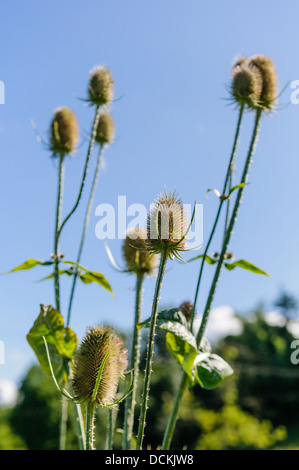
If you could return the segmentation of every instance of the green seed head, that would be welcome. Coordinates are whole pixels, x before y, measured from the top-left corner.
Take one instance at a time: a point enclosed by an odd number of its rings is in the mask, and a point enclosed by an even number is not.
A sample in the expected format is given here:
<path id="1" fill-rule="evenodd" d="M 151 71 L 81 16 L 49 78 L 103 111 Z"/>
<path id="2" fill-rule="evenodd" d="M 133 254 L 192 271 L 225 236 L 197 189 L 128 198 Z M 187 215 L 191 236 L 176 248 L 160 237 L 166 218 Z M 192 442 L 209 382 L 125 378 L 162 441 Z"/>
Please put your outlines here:
<path id="1" fill-rule="evenodd" d="M 147 245 L 146 243 L 147 233 L 145 230 L 138 228 L 129 231 L 124 242 L 123 247 L 123 255 L 128 271 L 133 272 L 137 274 L 147 274 L 151 275 L 154 271 L 156 267 L 157 263 L 157 256 L 154 254 L 147 251 Z"/>
<path id="2" fill-rule="evenodd" d="M 112 118 L 110 114 L 106 112 L 102 112 L 100 115 L 96 132 L 95 141 L 99 143 L 101 145 L 109 144 L 113 141 L 114 135 L 114 123 Z"/>
<path id="3" fill-rule="evenodd" d="M 101 105 L 100 106 L 108 104 L 113 100 L 113 93 L 114 83 L 112 75 L 110 71 L 106 68 L 102 66 L 96 66 L 91 72 L 90 76 L 90 80 L 88 89 L 89 97 L 90 101 L 97 105 Z"/>
<path id="4" fill-rule="evenodd" d="M 71 109 L 67 107 L 61 107 L 55 111 L 55 113 L 51 123 L 50 133 L 51 139 L 50 138 L 52 152 L 56 155 L 60 154 L 61 155 L 70 154 L 74 152 L 76 148 L 78 141 L 78 123 L 76 117 Z"/>
<path id="5" fill-rule="evenodd" d="M 117 390 L 119 378 L 127 366 L 127 352 L 124 347 L 123 341 L 119 338 L 111 328 L 95 326 L 88 329 L 87 332 L 75 354 L 74 361 L 74 373 L 72 382 L 72 386 L 74 393 L 76 399 L 82 401 L 91 401 L 97 379 L 101 365 L 108 354 L 103 370 L 95 400 L 99 404 L 103 406 L 110 405 L 114 401 Z"/>
<path id="6" fill-rule="evenodd" d="M 247 106 L 248 108 L 255 109 L 258 107 L 261 98 L 262 88 L 262 76 L 259 69 L 253 65 L 249 65 L 248 61 L 241 59 L 243 60 L 233 67 L 232 74 L 232 82 L 231 93 L 235 102 L 236 102 L 241 106 Z"/>
<path id="7" fill-rule="evenodd" d="M 275 103 L 277 96 L 278 79 L 274 63 L 270 58 L 263 55 L 255 55 L 249 59 L 249 65 L 256 67 L 260 71 L 262 78 L 262 89 L 260 103 L 261 106 L 270 111 Z"/>
<path id="8" fill-rule="evenodd" d="M 147 244 L 150 251 L 154 253 L 160 253 L 166 250 L 169 257 L 177 256 L 179 251 L 185 251 L 185 217 L 182 200 L 178 197 L 175 191 L 172 193 L 165 193 L 160 195 L 152 205 L 148 215 L 147 228 Z"/>

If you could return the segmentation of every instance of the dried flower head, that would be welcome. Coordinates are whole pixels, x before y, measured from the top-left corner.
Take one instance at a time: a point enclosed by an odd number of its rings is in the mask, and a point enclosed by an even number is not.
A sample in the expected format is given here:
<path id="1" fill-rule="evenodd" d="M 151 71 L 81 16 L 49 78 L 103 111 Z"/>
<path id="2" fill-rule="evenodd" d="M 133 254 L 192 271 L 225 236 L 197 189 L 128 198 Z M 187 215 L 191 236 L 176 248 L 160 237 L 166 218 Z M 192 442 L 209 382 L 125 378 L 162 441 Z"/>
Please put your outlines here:
<path id="1" fill-rule="evenodd" d="M 193 309 L 193 305 L 188 301 L 186 301 L 182 303 L 179 308 L 180 310 L 184 315 L 188 322 L 191 318 Z"/>
<path id="2" fill-rule="evenodd" d="M 90 76 L 90 80 L 88 89 L 89 97 L 90 101 L 95 104 L 100 106 L 105 105 L 109 103 L 113 100 L 113 91 L 114 83 L 112 75 L 110 71 L 106 68 L 102 66 L 96 66 L 91 72 Z"/>
<path id="3" fill-rule="evenodd" d="M 114 123 L 112 118 L 110 114 L 106 112 L 102 112 L 99 117 L 99 119 L 96 131 L 95 140 L 97 142 L 101 145 L 108 144 L 112 142 L 114 137 Z"/>
<path id="4" fill-rule="evenodd" d="M 144 229 L 136 228 L 129 231 L 128 232 L 125 240 L 123 246 L 123 254 L 126 264 L 127 268 L 129 272 L 133 272 L 137 274 L 152 274 L 156 267 L 157 263 L 157 257 L 154 253 L 150 253 L 147 249 L 147 242 L 146 244 L 147 233 Z"/>
<path id="5" fill-rule="evenodd" d="M 147 245 L 149 250 L 154 253 L 161 253 L 166 249 L 167 255 L 171 258 L 174 256 L 179 257 L 178 253 L 185 250 L 186 223 L 182 200 L 177 195 L 176 191 L 168 194 L 165 192 L 158 196 L 158 197 L 152 206 L 148 215 L 147 226 Z"/>
<path id="6" fill-rule="evenodd" d="M 261 74 L 262 78 L 262 88 L 260 101 L 260 105 L 266 109 L 271 110 L 274 104 L 277 97 L 277 92 L 278 82 L 277 75 L 274 63 L 270 58 L 263 55 L 255 55 L 249 59 L 249 66 L 258 68 Z"/>
<path id="7" fill-rule="evenodd" d="M 234 100 L 236 102 L 241 106 L 247 106 L 248 108 L 255 109 L 259 106 L 259 103 L 261 98 L 262 88 L 263 84 L 262 75 L 259 69 L 252 64 L 250 65 L 248 61 L 242 59 L 233 67 L 232 72 L 232 78 L 231 93 Z"/>
<path id="8" fill-rule="evenodd" d="M 53 118 L 51 123 L 50 134 L 51 139 L 50 140 L 51 144 L 50 147 L 54 155 L 61 155 L 70 154 L 74 152 L 76 148 L 78 141 L 78 123 L 76 117 L 71 109 L 67 107 L 61 107 L 56 110 Z"/>
<path id="9" fill-rule="evenodd" d="M 111 328 L 95 326 L 96 327 L 89 328 L 78 349 L 75 354 L 74 361 L 74 373 L 72 383 L 72 387 L 75 395 L 75 399 L 82 401 L 90 401 L 92 397 L 100 368 L 108 353 L 108 355 L 103 370 L 95 400 L 99 404 L 103 406 L 109 405 L 114 401 L 117 390 L 119 378 L 127 366 L 127 352 L 124 347 L 122 339 L 118 337 Z"/>

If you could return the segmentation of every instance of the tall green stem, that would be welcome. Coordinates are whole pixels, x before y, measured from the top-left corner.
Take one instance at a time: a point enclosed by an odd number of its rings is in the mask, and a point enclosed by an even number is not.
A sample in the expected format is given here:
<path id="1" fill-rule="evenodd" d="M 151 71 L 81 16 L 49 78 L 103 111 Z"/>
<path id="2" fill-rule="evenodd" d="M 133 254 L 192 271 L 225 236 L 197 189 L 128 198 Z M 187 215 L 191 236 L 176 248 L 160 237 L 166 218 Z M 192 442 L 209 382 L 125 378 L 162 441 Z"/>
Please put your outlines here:
<path id="1" fill-rule="evenodd" d="M 214 276 L 204 311 L 197 337 L 197 344 L 199 345 L 202 339 L 206 326 L 213 301 L 220 274 L 224 261 L 226 252 L 233 230 L 239 209 L 244 189 L 243 185 L 238 191 L 233 210 L 223 243 L 223 244 L 219 260 L 217 264 Z M 241 183 L 247 183 L 250 166 L 254 152 L 258 137 L 262 114 L 262 110 L 258 110 L 256 113 L 254 128 L 242 176 Z"/>
<path id="2" fill-rule="evenodd" d="M 97 161 L 90 193 L 86 211 L 85 216 L 83 228 L 78 252 L 76 261 L 79 265 L 82 253 L 87 231 L 89 224 L 90 219 L 90 215 L 94 200 L 95 193 L 98 182 L 101 164 L 101 159 L 103 152 L 103 145 L 101 145 L 100 148 Z M 67 326 L 69 326 L 70 322 L 71 313 L 74 296 L 77 278 L 77 271 L 73 277 L 73 281 L 72 286 L 69 303 L 68 310 L 67 322 Z"/>
<path id="3" fill-rule="evenodd" d="M 101 106 L 97 105 L 93 122 L 92 127 L 87 154 L 80 187 L 77 199 L 72 209 L 69 213 L 65 218 L 60 227 L 58 231 L 58 238 L 60 237 L 62 229 L 66 223 L 76 210 L 78 206 L 82 196 L 87 174 L 89 163 L 91 156 L 93 145 L 95 140 L 96 132 L 100 116 L 100 107 Z"/>
<path id="4" fill-rule="evenodd" d="M 154 297 L 152 307 L 151 319 L 149 333 L 149 339 L 146 362 L 144 382 L 142 400 L 140 413 L 138 430 L 137 439 L 136 450 L 141 450 L 143 441 L 145 424 L 146 420 L 147 407 L 148 403 L 153 360 L 154 342 L 156 324 L 158 309 L 158 305 L 160 297 L 161 288 L 167 260 L 168 252 L 166 247 L 161 255 L 158 274 L 156 282 Z"/>
<path id="5" fill-rule="evenodd" d="M 86 450 L 95 450 L 94 441 L 94 432 L 95 410 L 95 406 L 96 402 L 94 400 L 93 402 L 89 402 L 87 405 L 86 414 Z"/>
<path id="6" fill-rule="evenodd" d="M 234 225 L 238 212 L 244 189 L 242 186 L 238 191 L 232 215 L 227 229 L 225 235 L 220 256 L 209 293 L 204 312 L 199 330 L 197 336 L 197 344 L 200 345 L 205 330 L 215 293 L 221 270 L 224 262 L 224 258 L 233 230 Z M 179 388 L 175 397 L 172 409 L 164 436 L 161 450 L 169 450 L 177 418 L 180 402 L 188 383 L 188 378 L 187 374 L 183 373 Z M 257 110 L 256 114 L 253 132 L 243 172 L 241 183 L 246 183 L 247 181 L 250 165 L 257 141 L 262 114 L 262 110 Z"/>
<path id="7" fill-rule="evenodd" d="M 61 154 L 59 157 L 58 182 L 57 198 L 56 211 L 55 223 L 54 244 L 54 285 L 55 293 L 56 309 L 60 312 L 60 296 L 59 273 L 59 261 L 58 257 L 59 253 L 59 235 L 58 235 L 62 209 L 63 192 L 64 178 L 64 155 Z"/>
<path id="8" fill-rule="evenodd" d="M 113 444 L 114 426 L 114 421 L 115 423 L 114 414 L 114 410 L 112 409 L 108 409 L 108 426 L 107 431 L 106 446 L 106 450 L 113 450 Z"/>
<path id="9" fill-rule="evenodd" d="M 206 245 L 201 264 L 195 293 L 191 318 L 191 324 L 190 329 L 192 330 L 194 320 L 195 312 L 201 281 L 205 263 L 205 259 L 214 235 L 220 216 L 224 200 L 220 199 L 219 207 L 214 222 L 208 241 Z M 228 182 L 233 168 L 236 156 L 238 145 L 241 126 L 242 121 L 244 113 L 244 106 L 240 106 L 236 130 L 233 145 L 229 162 L 222 192 L 222 195 L 224 195 L 226 191 Z"/>
<path id="10" fill-rule="evenodd" d="M 133 377 L 132 392 L 126 399 L 125 404 L 124 427 L 123 450 L 130 450 L 133 430 L 134 418 L 134 414 L 136 402 L 136 396 L 138 384 L 140 353 L 141 332 L 137 327 L 141 320 L 142 291 L 144 276 L 143 272 L 136 275 L 136 290 L 135 309 L 135 313 L 132 344 L 130 360 L 130 368 L 133 372 Z"/>

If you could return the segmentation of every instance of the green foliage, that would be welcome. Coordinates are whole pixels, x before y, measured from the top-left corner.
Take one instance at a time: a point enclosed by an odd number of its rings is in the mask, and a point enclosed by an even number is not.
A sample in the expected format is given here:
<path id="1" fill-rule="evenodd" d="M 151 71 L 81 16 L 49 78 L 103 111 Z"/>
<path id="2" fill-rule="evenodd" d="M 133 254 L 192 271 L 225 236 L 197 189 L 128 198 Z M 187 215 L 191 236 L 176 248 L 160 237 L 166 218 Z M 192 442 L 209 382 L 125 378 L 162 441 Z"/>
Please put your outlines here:
<path id="1" fill-rule="evenodd" d="M 11 409 L 0 409 L 0 450 L 26 450 L 26 445 L 22 438 L 14 432 L 9 421 Z"/>
<path id="2" fill-rule="evenodd" d="M 27 340 L 34 351 L 42 367 L 47 374 L 51 375 L 44 339 L 45 338 L 47 342 L 55 376 L 58 380 L 62 378 L 64 374 L 65 366 L 64 361 L 73 358 L 77 345 L 78 341 L 77 337 L 70 327 L 64 327 L 64 320 L 61 314 L 50 306 L 43 306 L 42 304 L 40 313 L 33 326 L 27 336 Z"/>

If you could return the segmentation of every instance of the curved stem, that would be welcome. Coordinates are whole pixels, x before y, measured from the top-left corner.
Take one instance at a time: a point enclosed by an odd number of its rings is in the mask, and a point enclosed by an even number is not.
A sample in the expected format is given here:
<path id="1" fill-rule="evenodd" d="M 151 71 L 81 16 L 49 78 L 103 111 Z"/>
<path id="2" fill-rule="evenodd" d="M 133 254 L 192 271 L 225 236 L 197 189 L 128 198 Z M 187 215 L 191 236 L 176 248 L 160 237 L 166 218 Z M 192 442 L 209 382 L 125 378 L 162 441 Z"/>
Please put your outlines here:
<path id="1" fill-rule="evenodd" d="M 161 254 L 159 269 L 155 289 L 154 297 L 152 306 L 152 310 L 149 334 L 149 339 L 146 362 L 144 382 L 142 400 L 139 421 L 136 450 L 141 450 L 143 441 L 146 416 L 148 402 L 149 396 L 150 384 L 152 369 L 154 346 L 154 342 L 156 322 L 158 310 L 158 305 L 160 297 L 161 288 L 167 260 L 168 253 L 166 247 Z"/>
<path id="2" fill-rule="evenodd" d="M 130 360 L 130 369 L 133 370 L 133 377 L 132 392 L 126 399 L 125 404 L 124 427 L 123 450 L 131 450 L 131 442 L 133 430 L 134 418 L 134 414 L 136 402 L 136 395 L 137 391 L 139 370 L 140 352 L 141 331 L 137 327 L 141 320 L 142 291 L 144 276 L 143 272 L 136 275 L 136 289 L 135 310 L 135 314 L 133 332 L 133 336 Z"/>
<path id="3" fill-rule="evenodd" d="M 89 224 L 90 219 L 90 215 L 94 200 L 95 193 L 98 182 L 101 164 L 101 159 L 103 152 L 103 145 L 101 145 L 100 148 L 97 161 L 90 193 L 86 211 L 85 216 L 83 228 L 78 252 L 76 261 L 79 265 L 80 262 L 87 231 Z M 69 303 L 68 310 L 67 322 L 67 326 L 69 326 L 74 295 L 76 285 L 77 277 L 77 273 L 75 273 L 73 277 L 73 281 L 72 286 Z"/>
<path id="4" fill-rule="evenodd" d="M 225 235 L 220 256 L 209 293 L 204 312 L 199 330 L 197 336 L 197 345 L 200 345 L 206 326 L 214 297 L 222 266 L 223 266 L 224 258 L 233 230 L 234 225 L 237 215 L 244 189 L 244 186 L 238 190 L 238 192 L 230 222 Z M 187 374 L 183 373 L 180 385 L 176 395 L 166 430 L 163 441 L 162 450 L 168 450 L 170 446 L 177 418 L 180 402 L 182 398 L 188 382 Z M 254 128 L 244 168 L 241 183 L 247 182 L 250 165 L 257 141 L 262 114 L 262 110 L 258 110 L 256 113 Z"/>
<path id="5" fill-rule="evenodd" d="M 67 216 L 65 218 L 60 227 L 58 231 L 58 239 L 60 238 L 61 232 L 63 228 L 66 223 L 76 210 L 78 206 L 82 196 L 85 183 L 90 159 L 92 151 L 93 146 L 95 139 L 97 127 L 99 121 L 100 113 L 100 106 L 97 104 L 96 109 L 90 138 L 83 174 L 78 196 L 74 206 Z"/>
<path id="6" fill-rule="evenodd" d="M 56 213 L 55 222 L 54 245 L 54 283 L 55 295 L 56 309 L 60 312 L 60 296 L 59 273 L 59 262 L 58 258 L 59 252 L 59 235 L 58 235 L 62 209 L 63 192 L 64 178 L 64 155 L 61 154 L 59 157 L 58 183 L 57 196 Z"/>
<path id="7" fill-rule="evenodd" d="M 87 405 L 86 414 L 86 450 L 95 450 L 94 443 L 94 429 L 95 411 L 95 407 L 96 403 L 94 400 L 93 402 L 89 402 Z"/>
<path id="8" fill-rule="evenodd" d="M 206 256 L 211 243 L 218 223 L 222 208 L 223 204 L 223 198 L 220 201 L 218 210 L 215 219 L 213 227 L 204 252 L 201 264 L 196 288 L 195 295 L 192 312 L 190 326 L 191 331 L 192 329 L 194 320 L 195 312 L 199 291 L 201 281 L 204 267 L 205 263 L 205 256 Z M 234 140 L 230 158 L 223 187 L 222 194 L 223 195 L 225 194 L 227 186 L 234 164 L 237 150 L 238 146 L 239 138 L 241 127 L 242 120 L 244 112 L 244 105 L 240 107 Z"/>

